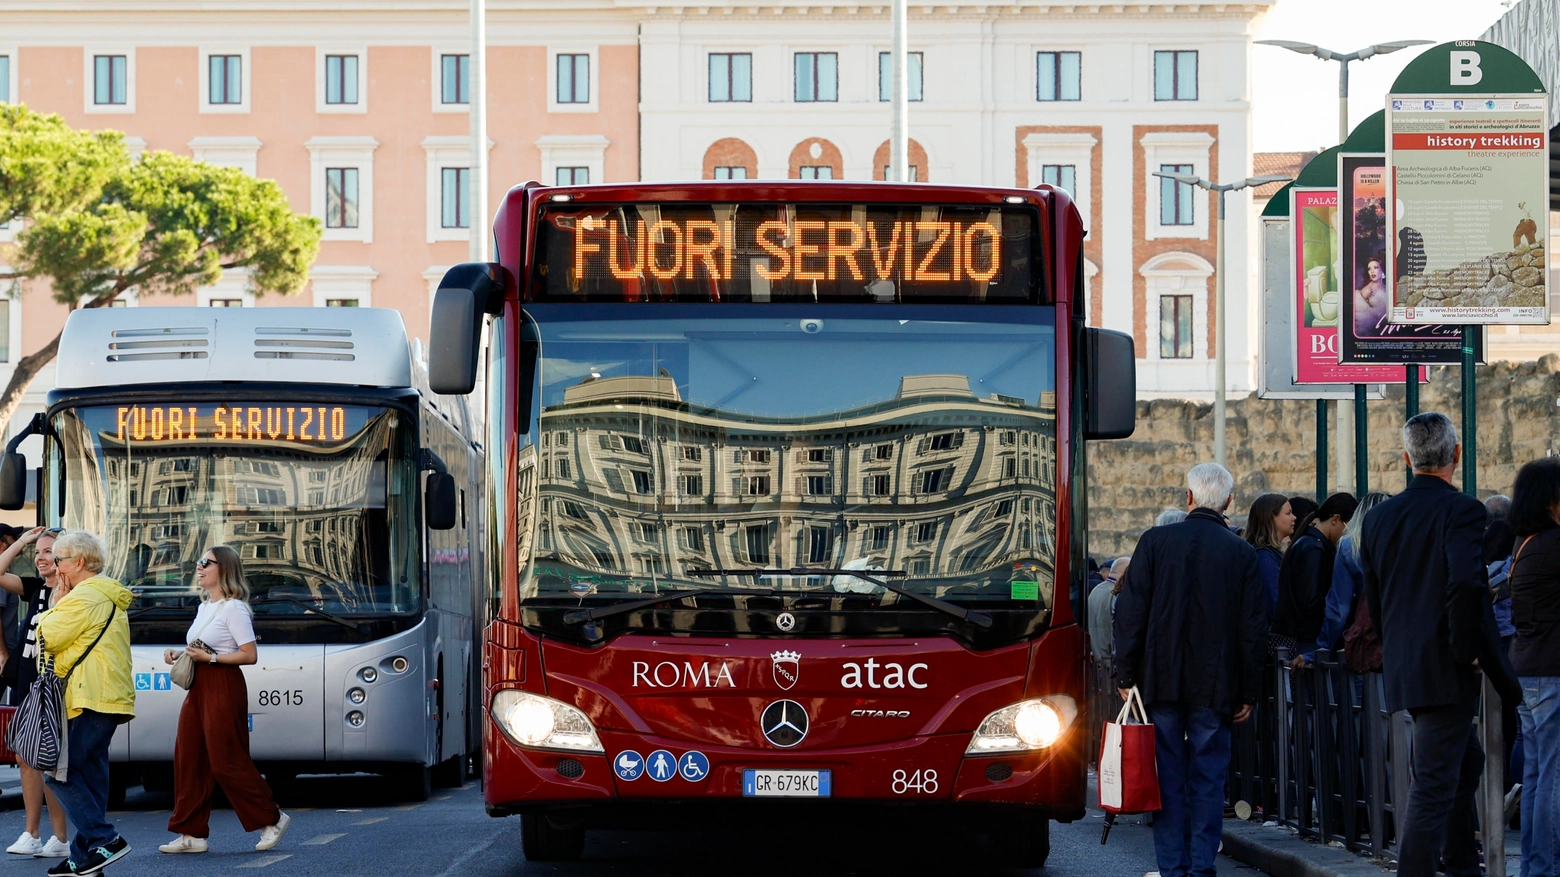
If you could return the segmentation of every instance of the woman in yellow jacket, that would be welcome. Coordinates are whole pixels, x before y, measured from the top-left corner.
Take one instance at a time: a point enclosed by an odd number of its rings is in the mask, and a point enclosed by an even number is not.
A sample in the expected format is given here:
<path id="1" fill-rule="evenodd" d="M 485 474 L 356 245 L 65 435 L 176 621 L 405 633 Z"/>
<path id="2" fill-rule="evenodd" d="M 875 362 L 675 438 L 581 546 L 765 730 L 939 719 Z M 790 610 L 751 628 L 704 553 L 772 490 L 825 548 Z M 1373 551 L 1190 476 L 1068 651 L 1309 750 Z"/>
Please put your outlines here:
<path id="1" fill-rule="evenodd" d="M 128 619 L 124 610 L 131 604 L 132 594 L 118 582 L 103 574 L 107 548 L 100 538 L 85 530 L 68 530 L 55 541 L 54 556 L 59 577 L 69 585 L 69 593 L 39 618 L 38 633 L 44 649 L 54 657 L 57 676 L 71 675 L 64 691 L 67 720 L 66 764 L 45 778 L 76 828 L 69 859 L 48 870 L 48 875 L 92 875 L 127 854 L 131 848 L 108 821 L 106 808 L 109 792 L 109 746 L 117 726 L 134 718 L 134 696 Z"/>

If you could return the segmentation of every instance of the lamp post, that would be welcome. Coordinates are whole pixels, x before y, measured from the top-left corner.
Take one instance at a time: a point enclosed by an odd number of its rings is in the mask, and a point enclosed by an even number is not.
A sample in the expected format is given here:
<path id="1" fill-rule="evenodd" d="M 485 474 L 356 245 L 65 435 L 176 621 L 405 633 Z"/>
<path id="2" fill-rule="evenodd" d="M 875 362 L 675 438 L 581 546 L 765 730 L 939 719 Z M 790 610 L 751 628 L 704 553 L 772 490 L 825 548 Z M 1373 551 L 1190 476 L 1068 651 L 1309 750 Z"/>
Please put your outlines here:
<path id="1" fill-rule="evenodd" d="M 470 18 L 472 43 L 468 62 L 470 121 L 470 198 L 471 214 L 469 248 L 470 261 L 487 262 L 491 257 L 488 234 L 489 225 L 487 184 L 488 162 L 486 119 L 486 78 L 485 51 L 486 45 L 485 0 L 471 0 Z"/>
<path id="2" fill-rule="evenodd" d="M 892 0 L 891 109 L 892 116 L 888 173 L 884 175 L 886 180 L 897 182 L 909 182 L 908 155 L 908 64 L 907 35 L 908 0 Z"/>
<path id="3" fill-rule="evenodd" d="M 1425 40 L 1402 40 L 1377 43 L 1349 53 L 1337 52 L 1308 43 L 1286 40 L 1258 40 L 1255 44 L 1280 47 L 1300 54 L 1313 56 L 1325 61 L 1339 61 L 1338 143 L 1346 142 L 1350 132 L 1348 117 L 1349 64 L 1414 46 L 1432 44 Z M 1351 469 L 1355 469 L 1354 476 L 1356 492 L 1363 493 L 1366 467 L 1361 452 L 1367 447 L 1363 436 L 1356 434 L 1356 419 L 1362 425 L 1365 421 L 1365 394 L 1363 385 L 1355 384 L 1354 388 L 1355 398 L 1353 409 L 1340 402 L 1338 409 L 1338 457 L 1339 489 L 1344 491 Z M 1324 402 L 1319 403 L 1317 427 L 1320 441 L 1324 440 L 1326 428 Z M 1408 385 L 1417 391 L 1417 365 L 1409 365 L 1408 370 Z"/>
<path id="4" fill-rule="evenodd" d="M 1226 373 L 1227 368 L 1225 310 L 1225 196 L 1230 192 L 1274 182 L 1287 182 L 1292 178 L 1282 175 L 1269 175 L 1247 178 L 1236 182 L 1217 184 L 1194 175 L 1154 172 L 1156 176 L 1204 189 L 1217 194 L 1218 202 L 1216 237 L 1215 348 L 1215 379 L 1214 426 L 1215 460 L 1221 466 L 1226 466 L 1226 439 L 1225 435 L 1227 386 Z"/>

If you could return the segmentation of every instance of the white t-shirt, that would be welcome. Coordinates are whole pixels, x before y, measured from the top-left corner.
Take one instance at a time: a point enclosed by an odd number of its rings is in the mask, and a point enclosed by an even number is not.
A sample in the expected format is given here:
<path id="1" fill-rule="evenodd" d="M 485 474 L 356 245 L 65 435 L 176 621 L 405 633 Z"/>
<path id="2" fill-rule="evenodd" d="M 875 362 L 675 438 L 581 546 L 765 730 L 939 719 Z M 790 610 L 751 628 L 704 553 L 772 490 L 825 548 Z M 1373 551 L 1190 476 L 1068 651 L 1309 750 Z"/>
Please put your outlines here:
<path id="1" fill-rule="evenodd" d="M 205 642 L 219 655 L 236 652 L 244 644 L 255 642 L 256 638 L 253 629 L 251 608 L 241 600 L 224 599 L 219 601 L 202 603 L 193 622 L 186 635 L 187 645 L 198 638 Z"/>

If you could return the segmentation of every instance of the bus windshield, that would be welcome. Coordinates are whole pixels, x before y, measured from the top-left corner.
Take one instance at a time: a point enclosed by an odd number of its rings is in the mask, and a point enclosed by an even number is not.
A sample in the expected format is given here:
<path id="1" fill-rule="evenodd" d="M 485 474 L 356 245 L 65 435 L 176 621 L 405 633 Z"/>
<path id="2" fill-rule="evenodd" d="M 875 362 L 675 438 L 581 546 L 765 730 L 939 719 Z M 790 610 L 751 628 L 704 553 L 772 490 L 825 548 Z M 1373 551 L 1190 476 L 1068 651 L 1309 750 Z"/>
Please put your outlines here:
<path id="1" fill-rule="evenodd" d="M 54 415 L 51 484 L 65 489 L 64 523 L 100 533 L 109 545 L 107 574 L 123 582 L 137 596 L 133 609 L 160 607 L 194 609 L 200 598 L 194 567 L 209 547 L 225 543 L 240 553 L 257 614 L 302 615 L 316 609 L 336 616 L 415 612 L 421 604 L 414 543 L 389 522 L 413 519 L 417 471 L 406 445 L 412 431 L 400 425 L 404 414 L 394 409 L 290 400 L 239 404 L 166 402 L 69 408 Z"/>
<path id="2" fill-rule="evenodd" d="M 534 520 L 531 564 L 521 580 L 522 605 L 590 607 L 686 589 L 709 588 L 826 595 L 840 609 L 919 611 L 915 603 L 849 574 L 810 571 L 852 569 L 931 597 L 987 609 L 1046 613 L 1052 602 L 1055 549 L 1056 421 L 1054 311 L 1041 306 L 667 304 L 654 306 L 534 304 L 526 308 L 540 342 L 540 414 L 521 459 L 522 480 L 530 468 L 537 488 L 521 518 Z M 806 575 L 757 574 L 775 568 L 808 568 Z"/>

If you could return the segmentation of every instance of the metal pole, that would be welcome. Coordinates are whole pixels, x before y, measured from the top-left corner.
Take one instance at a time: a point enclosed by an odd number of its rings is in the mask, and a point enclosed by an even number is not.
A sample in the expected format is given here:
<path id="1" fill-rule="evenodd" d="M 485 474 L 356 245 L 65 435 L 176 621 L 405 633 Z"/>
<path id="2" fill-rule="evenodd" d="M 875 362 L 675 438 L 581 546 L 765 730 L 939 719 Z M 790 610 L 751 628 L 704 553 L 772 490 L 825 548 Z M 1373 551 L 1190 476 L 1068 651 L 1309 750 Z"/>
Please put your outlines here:
<path id="1" fill-rule="evenodd" d="M 1357 414 L 1361 414 L 1363 386 L 1355 385 L 1355 405 L 1351 408 L 1343 399 L 1337 402 L 1338 472 L 1338 490 L 1363 495 L 1359 473 L 1358 435 Z M 1349 136 L 1348 102 L 1348 59 L 1339 59 L 1339 95 L 1338 144 L 1344 143 Z"/>
<path id="2" fill-rule="evenodd" d="M 1420 372 L 1420 366 L 1416 364 L 1411 364 L 1405 367 L 1405 421 L 1419 415 L 1420 402 L 1419 398 L 1420 390 L 1419 382 Z M 1413 478 L 1412 467 L 1405 467 L 1405 487 Z"/>
<path id="3" fill-rule="evenodd" d="M 1226 339 L 1225 246 L 1225 207 L 1226 189 L 1217 189 L 1218 204 L 1216 265 L 1215 330 L 1215 377 L 1214 427 L 1215 461 L 1221 466 L 1226 466 L 1226 431 L 1227 379 Z"/>
<path id="4" fill-rule="evenodd" d="M 1362 384 L 1354 384 L 1354 423 L 1355 429 L 1354 446 L 1355 468 L 1355 497 L 1363 497 L 1368 490 L 1369 474 L 1368 422 L 1366 391 L 1366 386 Z"/>
<path id="5" fill-rule="evenodd" d="M 1473 332 L 1465 332 L 1463 349 L 1462 374 L 1462 440 L 1463 492 L 1477 497 L 1477 435 L 1476 366 L 1471 339 Z"/>
<path id="6" fill-rule="evenodd" d="M 471 30 L 472 42 L 469 61 L 470 141 L 470 201 L 471 211 L 470 224 L 469 255 L 470 261 L 485 262 L 492 258 L 489 245 L 488 164 L 486 113 L 486 51 L 485 0 L 471 0 Z"/>
<path id="7" fill-rule="evenodd" d="M 908 65 L 907 30 L 908 0 L 893 0 L 892 11 L 892 54 L 891 58 L 892 76 L 892 124 L 890 141 L 889 172 L 886 176 L 889 181 L 909 182 L 908 132 Z M 1031 185 L 1040 182 L 1032 180 Z"/>
<path id="8" fill-rule="evenodd" d="M 1319 504 L 1327 498 L 1328 490 L 1328 400 L 1319 398 L 1316 402 L 1316 499 Z"/>

